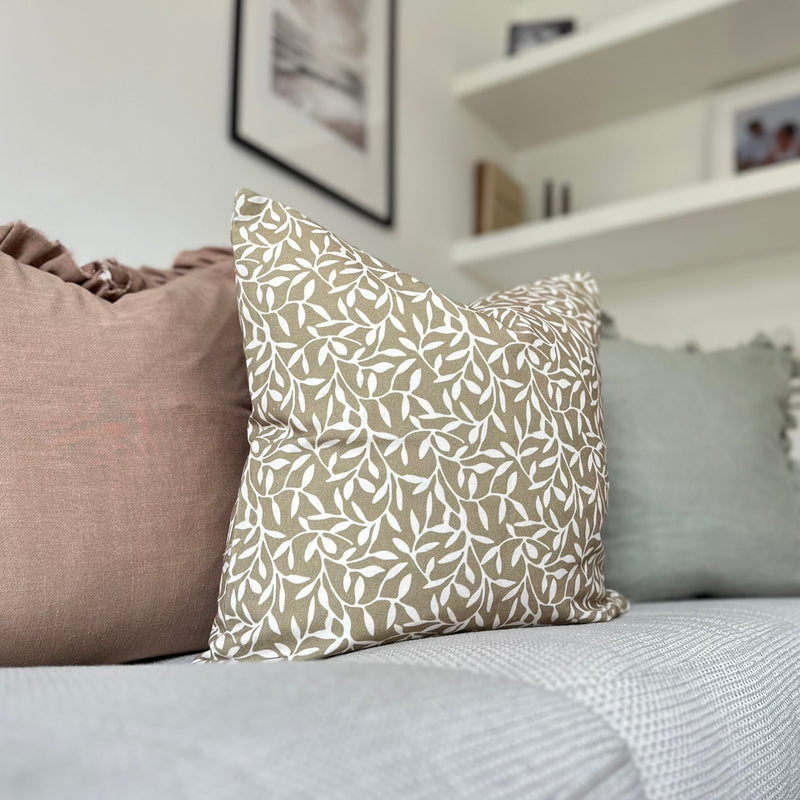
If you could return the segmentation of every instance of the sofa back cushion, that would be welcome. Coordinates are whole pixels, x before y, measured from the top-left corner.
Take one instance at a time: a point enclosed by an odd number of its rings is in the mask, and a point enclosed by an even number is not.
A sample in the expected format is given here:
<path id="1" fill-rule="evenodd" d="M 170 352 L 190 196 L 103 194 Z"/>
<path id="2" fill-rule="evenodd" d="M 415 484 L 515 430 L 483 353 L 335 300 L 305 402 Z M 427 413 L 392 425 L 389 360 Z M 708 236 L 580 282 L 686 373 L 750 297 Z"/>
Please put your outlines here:
<path id="1" fill-rule="evenodd" d="M 610 485 L 609 514 L 603 529 L 606 578 L 635 600 L 661 600 L 711 596 L 800 595 L 800 495 L 797 478 L 788 461 L 789 387 L 793 361 L 787 352 L 761 344 L 708 353 L 665 349 L 614 338 L 603 338 L 600 353 Z"/>
<path id="2" fill-rule="evenodd" d="M 234 293 L 233 262 L 228 250 L 206 250 L 181 254 L 173 270 L 138 272 L 107 261 L 79 268 L 66 249 L 23 225 L 0 228 L 0 545 L 0 665 L 113 663 L 203 648 L 211 624 L 227 525 L 247 448 L 246 430 L 249 402 Z"/>

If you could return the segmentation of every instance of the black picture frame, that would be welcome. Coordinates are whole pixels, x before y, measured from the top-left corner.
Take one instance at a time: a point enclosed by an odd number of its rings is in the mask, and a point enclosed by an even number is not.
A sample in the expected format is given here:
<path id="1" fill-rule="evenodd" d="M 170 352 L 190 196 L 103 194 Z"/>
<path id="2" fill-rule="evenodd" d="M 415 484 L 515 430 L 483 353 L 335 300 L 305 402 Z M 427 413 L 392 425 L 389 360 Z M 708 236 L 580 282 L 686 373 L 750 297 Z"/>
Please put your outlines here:
<path id="1" fill-rule="evenodd" d="M 255 141 L 244 132 L 241 125 L 242 47 L 244 8 L 246 3 L 259 0 L 235 0 L 234 11 L 232 61 L 232 80 L 229 125 L 229 135 L 234 143 L 280 167 L 286 172 L 373 221 L 388 227 L 393 225 L 395 216 L 395 119 L 397 56 L 396 34 L 397 22 L 397 0 L 384 0 L 387 4 L 386 81 L 385 182 L 385 210 L 379 211 L 344 194 L 333 185 L 304 171 L 299 167 L 286 162 L 280 155 Z"/>

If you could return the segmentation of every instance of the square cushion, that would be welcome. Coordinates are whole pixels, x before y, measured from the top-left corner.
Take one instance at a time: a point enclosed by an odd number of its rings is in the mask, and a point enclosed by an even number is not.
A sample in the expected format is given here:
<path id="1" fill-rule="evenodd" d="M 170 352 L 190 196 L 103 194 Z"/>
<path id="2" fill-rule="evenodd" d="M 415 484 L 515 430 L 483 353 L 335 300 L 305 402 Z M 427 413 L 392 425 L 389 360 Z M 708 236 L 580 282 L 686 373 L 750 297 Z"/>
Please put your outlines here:
<path id="1" fill-rule="evenodd" d="M 635 600 L 661 600 L 711 596 L 800 595 L 800 495 L 797 476 L 787 458 L 788 403 L 792 360 L 788 353 L 762 344 L 709 353 L 672 350 L 604 336 L 601 347 L 604 407 L 610 481 L 609 513 L 603 530 L 607 579 Z"/>
<path id="2" fill-rule="evenodd" d="M 132 270 L 110 261 L 79 267 L 65 248 L 22 224 L 0 228 L 0 401 L 3 417 L 0 434 L 0 665 L 77 664 L 117 662 L 203 649 L 213 618 L 225 537 L 247 449 L 246 428 L 249 405 L 230 251 L 209 249 L 181 254 L 173 270 Z"/>
<path id="3" fill-rule="evenodd" d="M 492 297 L 473 309 L 452 302 L 419 281 L 358 250 L 299 213 L 245 190 L 237 197 L 232 232 L 251 395 L 250 447 L 224 563 L 218 612 L 206 658 L 314 658 L 410 637 L 498 627 L 607 620 L 625 609 L 624 598 L 604 588 L 599 531 L 605 515 L 606 477 L 596 355 L 598 326 L 595 285 L 587 276 L 565 277 Z"/>

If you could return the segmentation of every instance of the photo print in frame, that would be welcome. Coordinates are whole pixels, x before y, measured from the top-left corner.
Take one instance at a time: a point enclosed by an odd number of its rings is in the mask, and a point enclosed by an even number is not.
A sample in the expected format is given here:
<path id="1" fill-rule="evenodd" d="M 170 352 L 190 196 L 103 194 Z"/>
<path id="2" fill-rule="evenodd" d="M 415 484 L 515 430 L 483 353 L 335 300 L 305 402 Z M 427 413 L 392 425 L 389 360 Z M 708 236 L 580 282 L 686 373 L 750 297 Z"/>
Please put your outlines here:
<path id="1" fill-rule="evenodd" d="M 392 225 L 394 205 L 394 129 L 395 0 L 237 0 L 236 9 L 231 133 L 234 140 L 383 225 Z"/>
<path id="2" fill-rule="evenodd" d="M 712 177 L 723 177 L 787 163 L 800 164 L 800 69 L 794 68 L 787 71 L 774 73 L 740 85 L 725 89 L 715 95 L 711 105 L 709 149 L 710 173 Z"/>

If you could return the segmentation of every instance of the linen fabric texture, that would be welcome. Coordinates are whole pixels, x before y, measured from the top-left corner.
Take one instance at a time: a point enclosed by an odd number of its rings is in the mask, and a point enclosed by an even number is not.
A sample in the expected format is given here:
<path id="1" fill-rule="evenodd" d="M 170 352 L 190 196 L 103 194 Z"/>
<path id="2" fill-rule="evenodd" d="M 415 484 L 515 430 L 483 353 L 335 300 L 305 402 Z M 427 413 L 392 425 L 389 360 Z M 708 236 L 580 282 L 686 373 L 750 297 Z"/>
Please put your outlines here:
<path id="1" fill-rule="evenodd" d="M 20 223 L 0 228 L 0 406 L 3 410 L 0 451 L 0 665 L 83 664 L 119 662 L 203 649 L 212 623 L 227 528 L 247 450 L 246 425 L 250 403 L 235 300 L 232 253 L 216 248 L 179 254 L 172 270 L 134 270 L 109 260 L 79 266 L 64 246 Z"/>
<path id="2" fill-rule="evenodd" d="M 800 595 L 800 483 L 787 458 L 788 403 L 792 361 L 789 353 L 763 343 L 710 353 L 673 350 L 603 337 L 600 351 L 610 484 L 609 511 L 603 531 L 606 579 L 634 600 L 663 600 L 710 596 L 718 597 Z"/>
<path id="3" fill-rule="evenodd" d="M 598 315 L 595 283 L 587 276 L 564 277 L 493 296 L 473 308 L 454 303 L 422 283 L 355 248 L 297 212 L 245 190 L 237 196 L 232 227 L 240 311 L 253 410 L 249 430 L 250 448 L 225 555 L 218 612 L 205 658 L 312 659 L 402 639 L 490 628 L 608 620 L 624 611 L 627 601 L 604 586 L 600 535 L 607 491 L 597 360 Z"/>

